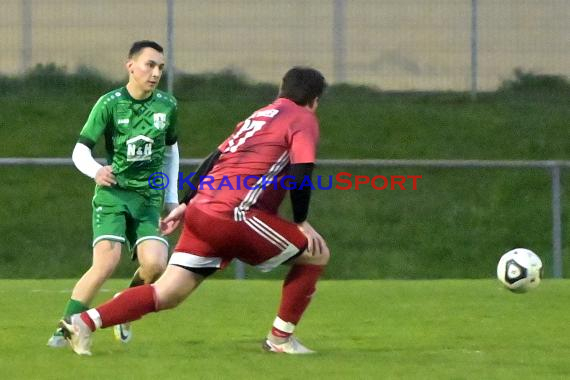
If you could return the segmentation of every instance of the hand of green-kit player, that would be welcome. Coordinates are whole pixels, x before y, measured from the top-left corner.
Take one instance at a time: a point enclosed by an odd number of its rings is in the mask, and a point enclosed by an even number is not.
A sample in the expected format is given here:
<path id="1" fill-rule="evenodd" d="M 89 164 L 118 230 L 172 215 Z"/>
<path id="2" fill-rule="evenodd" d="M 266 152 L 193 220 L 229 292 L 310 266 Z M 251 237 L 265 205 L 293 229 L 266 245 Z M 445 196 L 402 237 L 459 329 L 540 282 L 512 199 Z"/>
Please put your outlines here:
<path id="1" fill-rule="evenodd" d="M 184 216 L 184 213 L 186 209 L 186 204 L 182 203 L 172 210 L 165 218 L 161 218 L 160 223 L 160 230 L 163 235 L 167 235 L 173 232 L 177 228 L 179 224 L 182 220 Z"/>
<path id="2" fill-rule="evenodd" d="M 109 166 L 104 166 L 102 167 L 98 170 L 94 179 L 97 184 L 101 186 L 112 186 L 116 184 L 117 183 L 114 175 L 112 171 L 112 166 L 108 165 Z"/>

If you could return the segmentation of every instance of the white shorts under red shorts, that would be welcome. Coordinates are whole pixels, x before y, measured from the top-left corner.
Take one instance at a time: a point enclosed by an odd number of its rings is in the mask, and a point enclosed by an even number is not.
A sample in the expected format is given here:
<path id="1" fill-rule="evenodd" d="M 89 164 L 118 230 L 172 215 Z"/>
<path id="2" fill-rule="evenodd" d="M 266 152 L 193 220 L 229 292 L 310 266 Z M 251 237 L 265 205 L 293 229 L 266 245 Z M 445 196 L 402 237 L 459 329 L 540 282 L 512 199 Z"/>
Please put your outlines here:
<path id="1" fill-rule="evenodd" d="M 185 213 L 183 230 L 169 263 L 189 268 L 223 268 L 235 258 L 254 266 L 263 271 L 271 270 L 305 250 L 307 246 L 307 239 L 294 223 L 287 221 L 276 215 L 254 209 L 246 212 L 244 220 L 238 221 L 234 220 L 233 215 L 221 214 L 204 210 L 204 206 L 196 206 L 191 203 L 187 208 Z"/>

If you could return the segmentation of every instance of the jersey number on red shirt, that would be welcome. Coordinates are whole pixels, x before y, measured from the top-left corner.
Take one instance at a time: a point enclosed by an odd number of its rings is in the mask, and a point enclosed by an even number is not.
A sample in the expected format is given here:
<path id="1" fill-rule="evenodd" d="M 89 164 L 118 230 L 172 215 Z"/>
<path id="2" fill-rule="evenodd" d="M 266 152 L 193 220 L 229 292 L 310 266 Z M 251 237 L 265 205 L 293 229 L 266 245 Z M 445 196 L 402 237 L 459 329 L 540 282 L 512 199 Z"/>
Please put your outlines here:
<path id="1" fill-rule="evenodd" d="M 272 118 L 276 116 L 280 110 L 272 109 L 255 112 L 251 117 L 245 120 L 242 126 L 236 133 L 232 135 L 228 142 L 228 146 L 224 151 L 224 153 L 231 153 L 235 152 L 240 146 L 244 144 L 246 140 L 254 135 L 258 131 L 267 124 L 267 121 L 261 120 L 252 120 L 253 118 L 258 117 L 268 117 Z"/>
<path id="2" fill-rule="evenodd" d="M 240 146 L 244 144 L 247 139 L 251 137 L 265 125 L 266 121 L 246 119 L 242 127 L 229 139 L 227 148 L 225 149 L 224 153 L 231 152 L 231 153 L 235 152 Z"/>

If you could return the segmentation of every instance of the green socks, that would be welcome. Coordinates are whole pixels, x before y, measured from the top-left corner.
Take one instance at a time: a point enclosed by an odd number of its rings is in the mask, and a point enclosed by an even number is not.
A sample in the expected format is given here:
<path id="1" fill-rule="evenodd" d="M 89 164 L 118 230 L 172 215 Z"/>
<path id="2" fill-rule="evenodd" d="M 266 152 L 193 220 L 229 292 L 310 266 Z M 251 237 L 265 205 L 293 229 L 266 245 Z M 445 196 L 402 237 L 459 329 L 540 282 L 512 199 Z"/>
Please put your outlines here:
<path id="1" fill-rule="evenodd" d="M 89 309 L 89 307 L 78 301 L 71 299 L 70 298 L 65 308 L 64 314 L 64 318 L 72 315 L 75 314 L 83 312 Z"/>
<path id="2" fill-rule="evenodd" d="M 64 318 L 72 315 L 86 311 L 90 308 L 81 302 L 70 298 L 66 305 L 63 316 Z M 137 286 L 144 285 L 144 280 L 139 276 L 138 269 L 134 275 L 129 286 L 129 287 L 133 287 Z"/>

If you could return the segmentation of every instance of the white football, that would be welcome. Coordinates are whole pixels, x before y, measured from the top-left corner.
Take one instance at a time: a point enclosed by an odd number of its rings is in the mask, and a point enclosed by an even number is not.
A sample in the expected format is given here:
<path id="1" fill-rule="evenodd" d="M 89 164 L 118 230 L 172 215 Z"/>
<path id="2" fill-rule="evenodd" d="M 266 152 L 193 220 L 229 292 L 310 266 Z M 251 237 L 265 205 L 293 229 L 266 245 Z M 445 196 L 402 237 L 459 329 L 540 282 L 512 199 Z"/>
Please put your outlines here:
<path id="1" fill-rule="evenodd" d="M 517 248 L 507 252 L 501 257 L 497 266 L 497 278 L 510 290 L 516 292 L 525 292 L 537 287 L 540 283 L 542 275 L 542 263 L 540 259 L 535 253 L 530 250 L 522 248 Z"/>

